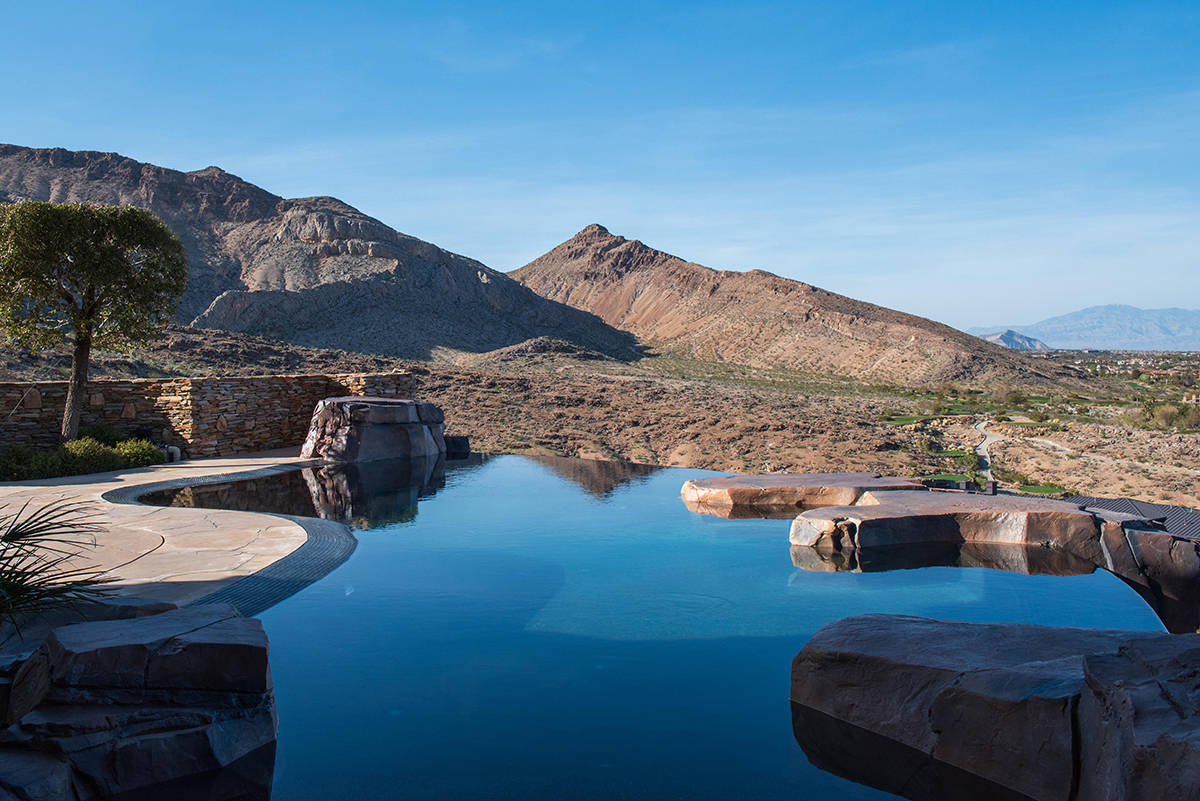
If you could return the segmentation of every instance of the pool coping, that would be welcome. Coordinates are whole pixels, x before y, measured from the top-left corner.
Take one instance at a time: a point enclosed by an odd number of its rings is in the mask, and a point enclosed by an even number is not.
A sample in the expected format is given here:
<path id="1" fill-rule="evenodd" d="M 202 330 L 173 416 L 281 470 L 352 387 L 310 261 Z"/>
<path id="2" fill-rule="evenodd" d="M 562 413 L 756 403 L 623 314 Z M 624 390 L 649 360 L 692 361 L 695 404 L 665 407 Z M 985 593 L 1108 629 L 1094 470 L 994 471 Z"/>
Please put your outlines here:
<path id="1" fill-rule="evenodd" d="M 140 502 L 144 495 L 160 490 L 219 483 L 280 474 L 327 463 L 320 459 L 303 459 L 291 448 L 83 475 L 0 483 L 0 507 L 5 515 L 55 504 L 76 504 L 99 529 L 73 560 L 78 567 L 110 578 L 113 597 L 188 606 L 228 601 L 244 615 L 255 615 L 331 572 L 348 558 L 358 544 L 351 530 L 340 522 L 277 513 L 157 506 Z"/>
<path id="2" fill-rule="evenodd" d="M 262 568 L 212 592 L 183 604 L 189 606 L 224 603 L 232 604 L 242 616 L 253 617 L 279 603 L 327 575 L 347 560 L 357 547 L 358 541 L 349 527 L 341 523 L 320 518 L 269 512 L 254 512 L 293 522 L 304 531 L 306 538 L 297 548 Z M 324 459 L 279 464 L 242 471 L 180 478 L 116 488 L 100 495 L 101 500 L 115 504 L 149 506 L 140 500 L 143 496 L 156 492 L 280 475 L 327 463 Z"/>

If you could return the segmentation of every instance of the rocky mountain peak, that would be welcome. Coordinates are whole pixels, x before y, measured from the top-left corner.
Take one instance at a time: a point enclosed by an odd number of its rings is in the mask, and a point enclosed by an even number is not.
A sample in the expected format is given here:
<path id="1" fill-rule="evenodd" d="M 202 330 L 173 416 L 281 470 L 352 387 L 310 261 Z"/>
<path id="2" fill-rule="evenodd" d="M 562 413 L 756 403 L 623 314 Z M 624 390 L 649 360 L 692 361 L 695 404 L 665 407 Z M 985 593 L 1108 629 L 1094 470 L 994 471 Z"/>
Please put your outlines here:
<path id="1" fill-rule="evenodd" d="M 917 385 L 954 380 L 997 380 L 1014 376 L 1048 378 L 1028 359 L 933 321 L 856 300 L 760 270 L 742 272 L 714 270 L 614 234 L 600 225 L 592 225 L 510 275 L 543 296 L 591 312 L 612 326 L 632 332 L 662 351 L 700 360 L 829 373 L 878 382 Z"/>
<path id="2" fill-rule="evenodd" d="M 340 200 L 325 196 L 287 200 L 213 165 L 190 173 L 143 163 L 118 154 L 0 145 L 0 201 L 21 199 L 126 204 L 152 209 L 181 238 L 188 256 L 188 286 L 177 313 L 177 322 L 259 335 L 296 343 L 412 358 L 425 358 L 442 353 L 485 352 L 537 337 L 564 339 L 582 347 L 625 358 L 638 354 L 632 336 L 609 327 L 592 315 L 545 299 L 481 263 L 401 233 Z"/>

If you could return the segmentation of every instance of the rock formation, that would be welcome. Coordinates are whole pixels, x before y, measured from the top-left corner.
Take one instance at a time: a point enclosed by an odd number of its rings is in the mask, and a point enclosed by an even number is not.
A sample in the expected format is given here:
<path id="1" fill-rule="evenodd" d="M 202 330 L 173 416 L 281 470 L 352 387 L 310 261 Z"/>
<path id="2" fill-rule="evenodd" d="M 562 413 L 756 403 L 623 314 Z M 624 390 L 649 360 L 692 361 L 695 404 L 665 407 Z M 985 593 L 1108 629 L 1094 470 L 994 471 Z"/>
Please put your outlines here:
<path id="1" fill-rule="evenodd" d="M 404 399 L 349 396 L 324 399 L 317 404 L 301 454 L 305 458 L 321 458 L 339 462 L 355 462 L 407 458 L 425 460 L 445 457 L 444 413 L 434 404 Z"/>
<path id="2" fill-rule="evenodd" d="M 1053 379 L 1046 366 L 933 321 L 863 302 L 759 270 L 739 272 L 713 270 L 609 233 L 603 226 L 593 225 L 510 275 L 545 297 L 594 313 L 612 326 L 633 332 L 649 344 L 664 351 L 698 359 L 835 374 L 863 380 L 910 385 L 961 379 L 993 382 L 1014 377 L 1035 381 Z"/>
<path id="3" fill-rule="evenodd" d="M 918 479 L 884 477 L 877 473 L 858 472 L 852 473 L 738 475 L 689 480 L 682 487 L 681 496 L 686 506 L 694 512 L 728 518 L 792 516 L 801 511 L 820 507 L 853 505 L 864 493 L 897 490 L 925 490 Z"/>
<path id="4" fill-rule="evenodd" d="M 1172 633 L 1200 631 L 1200 542 L 1167 532 L 1157 521 L 1069 502 L 1026 496 L 902 490 L 864 493 L 854 505 L 817 508 L 802 513 L 792 521 L 790 533 L 794 562 L 809 569 L 846 565 L 848 570 L 873 561 L 888 562 L 907 550 L 906 558 L 918 561 L 931 546 L 955 547 L 964 544 L 998 544 L 1027 546 L 1062 552 L 1118 576 L 1142 596 Z M 815 549 L 821 554 L 805 554 L 801 548 Z"/>
<path id="5" fill-rule="evenodd" d="M 871 492 L 864 493 L 855 505 L 827 507 L 804 512 L 793 521 L 789 538 L 793 545 L 819 546 L 831 550 L 842 550 L 932 542 L 985 542 L 1034 545 L 1063 548 L 1084 556 L 1094 556 L 1099 532 L 1099 516 L 1068 502 L 1017 495 L 985 495 L 961 492 L 905 491 Z"/>
<path id="6" fill-rule="evenodd" d="M 266 636 L 259 621 L 240 617 L 232 606 L 214 605 L 175 609 L 160 603 L 139 605 L 127 599 L 110 607 L 101 604 L 86 622 L 61 625 L 44 632 L 44 638 L 8 637 L 0 648 L 0 710 L 8 728 L 0 732 L 0 797 L 36 801 L 86 800 L 115 797 L 181 797 L 181 791 L 214 801 L 268 795 L 273 771 L 276 718 Z"/>
<path id="7" fill-rule="evenodd" d="M 916 753 L 1037 801 L 1084 801 L 1200 798 L 1200 778 L 1196 771 L 1200 730 L 1200 683 L 1194 667 L 1200 652 L 1200 636 L 940 621 L 897 615 L 864 615 L 840 620 L 819 630 L 793 661 L 791 699 L 797 705 L 903 745 Z M 920 760 L 889 765 L 901 775 L 881 775 L 878 764 L 865 765 L 859 779 L 903 793 L 909 774 L 922 769 Z M 806 732 L 805 741 L 825 741 L 820 730 Z M 822 727 L 821 718 L 809 718 L 809 726 Z"/>
<path id="8" fill-rule="evenodd" d="M 0 145 L 0 202 L 25 199 L 129 204 L 151 209 L 178 234 L 186 247 L 189 264 L 188 285 L 176 317 L 183 324 L 196 319 L 197 326 L 268 336 L 297 344 L 411 358 L 488 351 L 547 335 L 623 359 L 636 354 L 632 337 L 609 327 L 589 314 L 546 300 L 483 264 L 398 232 L 333 197 L 284 199 L 214 166 L 187 173 L 139 162 L 116 154 Z"/>
<path id="9" fill-rule="evenodd" d="M 1200 660 L 1200 636 L 1181 636 L 1127 642 L 1115 653 L 1089 654 L 1083 663 L 1086 686 L 1081 695 L 1078 717 L 1082 736 L 1080 760 L 1080 799 L 1094 798 L 1115 801 L 1153 801 L 1157 799 L 1200 799 L 1200 679 L 1196 673 Z"/>

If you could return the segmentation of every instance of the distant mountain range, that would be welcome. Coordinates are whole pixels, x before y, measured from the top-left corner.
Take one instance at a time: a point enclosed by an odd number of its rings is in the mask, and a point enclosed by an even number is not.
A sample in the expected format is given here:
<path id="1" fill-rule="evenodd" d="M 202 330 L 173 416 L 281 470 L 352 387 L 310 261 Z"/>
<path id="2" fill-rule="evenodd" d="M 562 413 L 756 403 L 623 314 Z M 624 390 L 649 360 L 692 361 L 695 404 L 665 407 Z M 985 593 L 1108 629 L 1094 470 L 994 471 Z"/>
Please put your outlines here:
<path id="1" fill-rule="evenodd" d="M 1135 350 L 1191 351 L 1200 350 L 1200 311 L 1179 308 L 1157 309 L 1143 309 L 1127 305 L 1107 305 L 1092 307 L 1032 324 L 1009 326 L 1010 330 L 1026 337 L 1040 340 L 1050 347 L 1060 349 Z M 978 335 L 991 334 L 1002 327 L 971 327 L 968 332 Z"/>
<path id="2" fill-rule="evenodd" d="M 414 359 L 447 358 L 503 350 L 515 359 L 521 342 L 546 337 L 619 359 L 638 358 L 642 342 L 669 353 L 697 359 L 838 375 L 864 381 L 917 386 L 946 381 L 1054 381 L 1066 373 L 933 321 L 856 300 L 758 270 L 734 272 L 712 270 L 591 226 L 510 275 L 399 232 L 333 197 L 285 199 L 214 166 L 186 173 L 107 153 L 0 145 L 0 202 L 28 199 L 132 204 L 151 209 L 181 237 L 189 258 L 189 281 L 176 318 L 180 324 L 265 337 L 298 345 Z"/>
<path id="3" fill-rule="evenodd" d="M 759 270 L 740 272 L 713 270 L 616 235 L 595 224 L 510 275 L 546 297 L 594 313 L 614 327 L 633 332 L 643 341 L 665 352 L 702 360 L 831 373 L 863 380 L 911 385 L 953 380 L 1003 380 L 1016 376 L 1049 378 L 1031 360 L 941 324 L 922 318 L 838 295 L 816 287 Z"/>
<path id="4" fill-rule="evenodd" d="M 638 355 L 634 338 L 577 309 L 542 298 L 514 280 L 473 260 L 404 234 L 332 197 L 284 199 L 216 167 L 187 173 L 143 163 L 116 154 L 0 145 L 0 202 L 24 199 L 129 204 L 151 209 L 179 235 L 188 253 L 188 285 L 177 314 L 177 322 L 269 337 L 301 345 L 418 359 L 488 351 L 548 335 L 622 359 Z"/>
<path id="5" fill-rule="evenodd" d="M 1045 343 L 1037 339 L 1023 335 L 1011 329 L 1007 329 L 1001 332 L 981 336 L 980 338 L 1013 350 L 1042 351 L 1051 350 Z"/>

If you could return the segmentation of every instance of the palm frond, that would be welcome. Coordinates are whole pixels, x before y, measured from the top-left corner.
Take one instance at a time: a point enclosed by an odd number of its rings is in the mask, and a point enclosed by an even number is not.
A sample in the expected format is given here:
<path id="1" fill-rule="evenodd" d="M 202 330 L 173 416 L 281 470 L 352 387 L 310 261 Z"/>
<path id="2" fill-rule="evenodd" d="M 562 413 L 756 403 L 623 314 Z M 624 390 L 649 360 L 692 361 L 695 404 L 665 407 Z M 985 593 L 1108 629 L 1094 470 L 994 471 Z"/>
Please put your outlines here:
<path id="1" fill-rule="evenodd" d="M 111 581 L 96 570 L 68 563 L 80 556 L 84 548 L 95 543 L 95 536 L 101 529 L 94 521 L 96 516 L 86 504 L 71 502 L 57 502 L 30 511 L 28 502 L 14 514 L 0 517 L 0 621 L 6 621 L 18 627 L 19 617 L 97 600 L 107 591 L 103 585 Z"/>
<path id="2" fill-rule="evenodd" d="M 31 511 L 28 500 L 14 515 L 0 515 L 0 549 L 5 545 L 23 549 L 34 549 L 73 554 L 78 553 L 80 546 L 94 544 L 94 538 L 101 528 L 94 522 L 96 515 L 89 505 L 81 502 L 65 501 L 55 502 Z"/>

